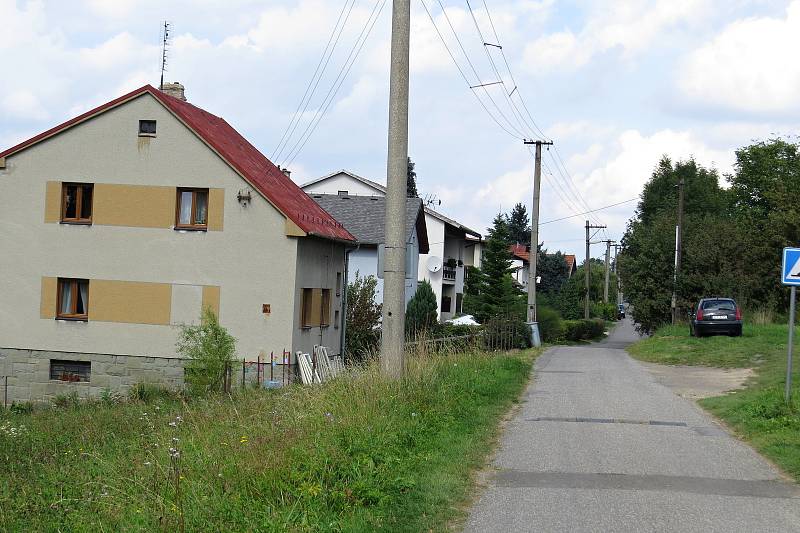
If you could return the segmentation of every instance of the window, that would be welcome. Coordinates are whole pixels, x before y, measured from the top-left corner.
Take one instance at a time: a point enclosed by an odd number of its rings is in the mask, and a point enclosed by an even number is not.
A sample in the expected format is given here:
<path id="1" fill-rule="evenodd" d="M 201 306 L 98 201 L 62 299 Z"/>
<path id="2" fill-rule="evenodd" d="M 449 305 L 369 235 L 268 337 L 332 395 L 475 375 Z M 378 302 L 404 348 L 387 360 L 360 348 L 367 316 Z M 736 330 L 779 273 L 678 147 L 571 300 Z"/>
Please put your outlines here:
<path id="1" fill-rule="evenodd" d="M 156 120 L 139 120 L 139 136 L 156 137 Z"/>
<path id="2" fill-rule="evenodd" d="M 69 183 L 64 183 L 62 186 L 62 197 L 61 222 L 69 224 L 91 224 L 93 191 L 93 184 Z"/>
<path id="3" fill-rule="evenodd" d="M 337 310 L 335 310 L 334 321 L 334 329 L 339 329 L 340 323 L 340 312 L 337 308 Z"/>
<path id="4" fill-rule="evenodd" d="M 341 272 L 337 272 L 336 277 L 336 295 L 338 298 L 341 294 L 342 284 L 342 274 Z"/>
<path id="5" fill-rule="evenodd" d="M 313 323 L 313 317 L 312 319 L 313 309 L 312 303 L 313 297 L 313 289 L 305 288 L 302 291 L 301 314 L 301 327 L 306 328 L 312 327 Z"/>
<path id="6" fill-rule="evenodd" d="M 59 278 L 58 283 L 57 306 L 57 319 L 76 320 L 81 320 L 86 321 L 88 318 L 88 297 L 89 281 L 84 279 Z"/>
<path id="7" fill-rule="evenodd" d="M 208 189 L 192 189 L 178 188 L 177 195 L 176 229 L 188 229 L 203 230 L 207 229 L 208 209 Z"/>
<path id="8" fill-rule="evenodd" d="M 86 361 L 50 360 L 50 379 L 55 380 L 71 382 L 86 382 L 90 381 L 91 369 L 91 363 Z"/>
<path id="9" fill-rule="evenodd" d="M 349 191 L 347 190 L 338 190 L 337 193 L 338 196 L 347 196 Z"/>
<path id="10" fill-rule="evenodd" d="M 451 297 L 449 296 L 442 296 L 441 305 L 441 311 L 443 312 L 450 313 L 451 311 Z"/>
<path id="11" fill-rule="evenodd" d="M 320 326 L 326 327 L 330 325 L 331 297 L 331 289 L 321 289 L 321 301 Z"/>

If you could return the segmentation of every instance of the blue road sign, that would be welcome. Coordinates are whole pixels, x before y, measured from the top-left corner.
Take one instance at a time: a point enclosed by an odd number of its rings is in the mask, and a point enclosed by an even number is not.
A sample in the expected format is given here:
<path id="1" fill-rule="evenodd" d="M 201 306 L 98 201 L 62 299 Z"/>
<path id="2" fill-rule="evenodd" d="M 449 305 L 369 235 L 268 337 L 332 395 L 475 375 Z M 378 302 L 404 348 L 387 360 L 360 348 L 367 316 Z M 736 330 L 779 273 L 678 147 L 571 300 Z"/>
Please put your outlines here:
<path id="1" fill-rule="evenodd" d="M 784 248 L 783 255 L 782 282 L 785 285 L 796 285 L 800 286 L 800 248 Z"/>

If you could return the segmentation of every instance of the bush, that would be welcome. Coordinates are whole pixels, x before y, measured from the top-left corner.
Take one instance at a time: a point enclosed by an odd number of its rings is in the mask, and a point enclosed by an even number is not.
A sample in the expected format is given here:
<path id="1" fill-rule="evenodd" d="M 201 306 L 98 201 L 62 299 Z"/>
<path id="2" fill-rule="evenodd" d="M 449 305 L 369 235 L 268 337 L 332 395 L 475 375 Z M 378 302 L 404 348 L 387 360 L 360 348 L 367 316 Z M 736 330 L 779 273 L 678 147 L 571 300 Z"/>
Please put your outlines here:
<path id="1" fill-rule="evenodd" d="M 592 319 L 588 320 L 582 319 L 580 320 L 569 320 L 564 322 L 565 329 L 564 338 L 568 341 L 579 341 L 596 339 L 602 336 L 605 331 L 605 324 L 603 320 L 599 319 Z"/>
<path id="2" fill-rule="evenodd" d="M 405 327 L 407 335 L 414 338 L 423 333 L 432 331 L 438 324 L 437 305 L 437 301 L 431 285 L 426 279 L 419 283 L 419 284 L 416 292 L 410 300 L 407 306 Z"/>
<path id="3" fill-rule="evenodd" d="M 220 325 L 216 314 L 209 308 L 205 308 L 201 316 L 201 321 L 199 325 L 182 325 L 180 335 L 176 345 L 178 353 L 187 359 L 186 370 L 186 381 L 191 395 L 204 395 L 209 393 L 222 391 L 226 373 L 234 358 L 236 339 L 232 337 L 224 327 Z"/>
<path id="4" fill-rule="evenodd" d="M 565 329 L 564 322 L 558 312 L 550 308 L 539 306 L 537 310 L 537 320 L 540 334 L 543 342 L 556 342 L 564 338 Z"/>
<path id="5" fill-rule="evenodd" d="M 347 292 L 345 353 L 348 361 L 364 361 L 373 353 L 377 351 L 380 340 L 380 324 L 382 312 L 382 306 L 375 301 L 377 278 L 371 275 L 362 278 L 357 270 L 354 281 L 348 283 Z"/>
<path id="6" fill-rule="evenodd" d="M 612 303 L 592 302 L 590 311 L 592 317 L 612 321 L 617 320 L 617 305 Z"/>

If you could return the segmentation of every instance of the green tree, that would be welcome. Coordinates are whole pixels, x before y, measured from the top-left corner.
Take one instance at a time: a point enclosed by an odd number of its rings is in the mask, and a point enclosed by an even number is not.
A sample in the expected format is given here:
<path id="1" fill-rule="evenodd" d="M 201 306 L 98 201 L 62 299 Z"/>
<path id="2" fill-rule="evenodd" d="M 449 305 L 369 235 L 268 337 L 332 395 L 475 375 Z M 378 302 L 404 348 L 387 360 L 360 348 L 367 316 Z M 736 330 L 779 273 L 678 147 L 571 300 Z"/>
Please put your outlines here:
<path id="1" fill-rule="evenodd" d="M 222 391 L 226 373 L 234 358 L 236 341 L 219 322 L 217 316 L 212 309 L 206 306 L 201 315 L 201 319 L 199 325 L 181 325 L 179 337 L 176 346 L 177 352 L 189 361 L 186 364 L 186 380 L 190 394 L 199 396 Z"/>
<path id="2" fill-rule="evenodd" d="M 363 361 L 378 349 L 380 338 L 380 325 L 382 313 L 382 306 L 376 302 L 377 277 L 370 275 L 362 278 L 357 270 L 354 280 L 347 285 L 347 298 L 345 352 L 348 360 Z"/>
<path id="3" fill-rule="evenodd" d="M 469 301 L 468 308 L 476 317 L 479 321 L 483 322 L 493 315 L 510 312 L 519 312 L 521 300 L 521 292 L 514 287 L 511 272 L 511 265 L 512 257 L 509 249 L 510 241 L 507 221 L 505 216 L 498 214 L 493 221 L 493 225 L 488 230 L 480 278 L 480 293 Z M 524 303 L 522 303 L 522 313 L 524 314 Z"/>
<path id="4" fill-rule="evenodd" d="M 578 267 L 576 272 L 563 286 L 555 299 L 557 309 L 563 318 L 571 320 L 584 318 L 585 296 L 586 292 L 585 283 L 585 261 Z M 592 318 L 603 318 L 598 311 L 603 298 L 605 273 L 605 262 L 594 258 L 591 261 L 589 292 L 590 300 L 590 313 Z M 609 282 L 609 302 L 615 303 L 616 276 L 612 271 Z"/>
<path id="5" fill-rule="evenodd" d="M 406 311 L 406 331 L 409 336 L 416 337 L 426 332 L 430 332 L 435 328 L 438 323 L 437 302 L 436 297 L 431 285 L 427 280 L 423 280 L 418 285 L 417 290 L 408 303 Z"/>
<path id="6" fill-rule="evenodd" d="M 559 292 L 569 278 L 569 271 L 565 257 L 559 250 L 550 255 L 546 249 L 541 249 L 538 255 L 537 270 L 537 276 L 541 276 L 541 282 L 538 284 L 537 291 L 546 294 L 554 294 Z"/>
<path id="7" fill-rule="evenodd" d="M 518 202 L 507 216 L 507 222 L 510 244 L 520 244 L 528 246 L 531 244 L 531 231 L 530 220 L 525 205 Z"/>
<path id="8" fill-rule="evenodd" d="M 415 198 L 419 197 L 418 188 L 417 190 L 416 180 L 415 163 L 408 156 L 407 169 L 407 198 Z"/>

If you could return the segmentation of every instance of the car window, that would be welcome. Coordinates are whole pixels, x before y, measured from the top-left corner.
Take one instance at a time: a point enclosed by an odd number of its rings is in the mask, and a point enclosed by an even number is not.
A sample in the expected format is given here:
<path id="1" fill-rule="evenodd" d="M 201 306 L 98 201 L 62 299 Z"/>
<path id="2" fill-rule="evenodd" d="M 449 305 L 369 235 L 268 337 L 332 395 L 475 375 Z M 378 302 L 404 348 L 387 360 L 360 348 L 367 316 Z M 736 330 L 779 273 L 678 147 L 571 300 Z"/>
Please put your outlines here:
<path id="1" fill-rule="evenodd" d="M 736 307 L 734 300 L 724 299 L 714 299 L 712 300 L 705 300 L 702 304 L 702 309 L 707 310 L 715 309 L 718 310 L 734 311 Z"/>

